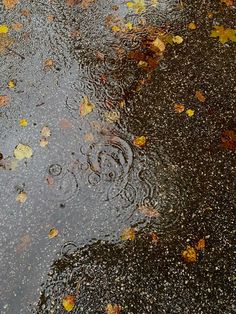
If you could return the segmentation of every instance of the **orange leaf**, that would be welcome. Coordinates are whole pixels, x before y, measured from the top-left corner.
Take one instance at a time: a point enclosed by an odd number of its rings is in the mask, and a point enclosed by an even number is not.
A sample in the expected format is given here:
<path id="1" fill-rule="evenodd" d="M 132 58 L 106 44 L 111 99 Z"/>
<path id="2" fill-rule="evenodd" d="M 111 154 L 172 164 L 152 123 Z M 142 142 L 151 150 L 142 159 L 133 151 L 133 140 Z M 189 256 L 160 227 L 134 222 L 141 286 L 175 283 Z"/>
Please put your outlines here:
<path id="1" fill-rule="evenodd" d="M 135 230 L 133 228 L 129 227 L 127 228 L 125 228 L 122 232 L 121 236 L 121 240 L 125 241 L 128 240 L 134 241 L 135 237 Z"/>
<path id="2" fill-rule="evenodd" d="M 5 95 L 0 95 L 0 107 L 3 107 L 7 105 L 9 101 L 9 97 Z"/>
<path id="3" fill-rule="evenodd" d="M 145 146 L 147 141 L 147 138 L 144 136 L 140 136 L 136 137 L 133 141 L 133 144 L 138 147 L 141 148 Z"/>
<path id="4" fill-rule="evenodd" d="M 3 0 L 3 3 L 6 9 L 13 9 L 19 2 L 19 0 Z"/>
<path id="5" fill-rule="evenodd" d="M 138 205 L 138 210 L 143 214 L 146 216 L 150 217 L 152 217 L 150 218 L 155 217 L 155 218 L 160 216 L 160 213 L 153 207 L 149 204 L 140 204 L 142 205 Z"/>
<path id="6" fill-rule="evenodd" d="M 110 304 L 107 304 L 106 311 L 107 314 L 119 314 L 121 311 L 121 306 L 117 304 L 111 305 L 113 304 L 108 303 Z"/>
<path id="7" fill-rule="evenodd" d="M 176 113 L 180 113 L 184 112 L 185 108 L 186 107 L 182 104 L 175 104 L 174 109 Z"/>
<path id="8" fill-rule="evenodd" d="M 206 249 L 205 248 L 205 239 L 200 239 L 195 246 L 196 249 L 201 251 L 202 250 Z"/>
<path id="9" fill-rule="evenodd" d="M 203 92 L 199 90 L 197 92 L 196 90 L 195 96 L 199 101 L 203 103 L 204 101 L 205 103 L 206 98 Z"/>
<path id="10" fill-rule="evenodd" d="M 233 0 L 220 0 L 220 2 L 226 4 L 226 6 L 233 6 L 234 2 Z"/>
<path id="11" fill-rule="evenodd" d="M 197 260 L 197 254 L 194 248 L 188 245 L 186 249 L 181 253 L 182 257 L 183 258 L 185 262 L 192 263 L 196 262 Z"/>
<path id="12" fill-rule="evenodd" d="M 75 297 L 71 295 L 68 295 L 64 297 L 62 301 L 63 306 L 64 308 L 67 312 L 71 312 L 74 309 L 75 305 Z"/>

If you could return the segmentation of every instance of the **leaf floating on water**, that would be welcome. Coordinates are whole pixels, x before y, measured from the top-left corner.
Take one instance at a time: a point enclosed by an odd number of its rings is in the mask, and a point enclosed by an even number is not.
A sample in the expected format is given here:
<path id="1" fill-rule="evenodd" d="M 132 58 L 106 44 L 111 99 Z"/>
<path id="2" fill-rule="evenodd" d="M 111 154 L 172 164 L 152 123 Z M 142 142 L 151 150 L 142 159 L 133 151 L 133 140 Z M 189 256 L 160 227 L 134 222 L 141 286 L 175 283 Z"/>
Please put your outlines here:
<path id="1" fill-rule="evenodd" d="M 199 101 L 203 103 L 204 101 L 205 103 L 206 98 L 203 92 L 199 90 L 197 92 L 196 90 L 195 96 Z"/>
<path id="2" fill-rule="evenodd" d="M 51 131 L 48 126 L 44 126 L 41 130 L 40 133 L 43 137 L 47 137 L 46 138 L 51 136 Z"/>
<path id="3" fill-rule="evenodd" d="M 6 106 L 9 102 L 9 97 L 5 95 L 0 95 L 0 107 L 2 107 Z"/>
<path id="4" fill-rule="evenodd" d="M 120 314 L 121 310 L 121 306 L 117 304 L 112 305 L 110 302 L 108 305 L 107 303 L 106 310 L 106 314 Z"/>
<path id="5" fill-rule="evenodd" d="M 126 228 L 122 231 L 121 236 L 121 240 L 125 241 L 128 240 L 134 241 L 135 239 L 135 229 L 134 229 L 130 227 Z"/>
<path id="6" fill-rule="evenodd" d="M 68 295 L 64 297 L 62 301 L 63 306 L 66 311 L 69 312 L 70 312 L 74 309 L 75 305 L 75 297 L 72 295 Z"/>
<path id="7" fill-rule="evenodd" d="M 226 28 L 223 27 L 225 26 L 214 26 L 214 30 L 212 30 L 210 37 L 217 38 L 215 37 L 219 37 L 219 41 L 223 44 L 227 43 L 229 41 L 236 42 L 236 29 Z"/>
<path id="8" fill-rule="evenodd" d="M 29 124 L 28 123 L 27 119 L 21 119 L 19 122 L 20 126 L 25 127 Z"/>
<path id="9" fill-rule="evenodd" d="M 48 235 L 49 239 L 50 239 L 54 238 L 58 236 L 59 232 L 56 228 L 52 228 L 49 232 Z"/>
<path id="10" fill-rule="evenodd" d="M 80 106 L 80 114 L 81 116 L 85 116 L 90 113 L 94 110 L 95 106 L 92 102 L 91 104 L 87 96 L 84 96 Z"/>
<path id="11" fill-rule="evenodd" d="M 138 147 L 141 148 L 145 146 L 147 141 L 147 138 L 144 136 L 140 136 L 136 137 L 133 141 L 133 144 Z"/>
<path id="12" fill-rule="evenodd" d="M 179 103 L 174 105 L 174 109 L 176 113 L 181 113 L 185 111 L 185 106 L 182 104 Z"/>
<path id="13" fill-rule="evenodd" d="M 203 251 L 205 248 L 205 239 L 200 239 L 195 246 L 196 250 L 201 251 Z"/>
<path id="14" fill-rule="evenodd" d="M 188 245 L 186 249 L 181 253 L 182 257 L 183 258 L 185 262 L 192 263 L 196 262 L 197 260 L 197 254 L 194 248 Z"/>
<path id="15" fill-rule="evenodd" d="M 19 192 L 16 198 L 16 201 L 20 203 L 25 203 L 27 199 L 27 193 L 23 191 L 22 191 L 20 192 Z"/>
<path id="16" fill-rule="evenodd" d="M 44 147 L 48 146 L 49 143 L 47 139 L 44 137 L 45 138 L 41 138 L 39 142 L 40 147 Z"/>
<path id="17" fill-rule="evenodd" d="M 14 156 L 17 160 L 21 160 L 26 158 L 27 159 L 32 157 L 33 152 L 31 147 L 27 145 L 21 144 L 22 143 L 18 144 L 14 150 Z"/>
<path id="18" fill-rule="evenodd" d="M 226 130 L 222 133 L 221 140 L 221 146 L 225 149 L 236 150 L 236 132 L 233 130 Z"/>
<path id="19" fill-rule="evenodd" d="M 120 112 L 112 111 L 107 111 L 104 113 L 104 117 L 107 122 L 112 123 L 118 122 L 120 118 Z"/>
<path id="20" fill-rule="evenodd" d="M 139 212 L 140 212 L 146 216 L 151 218 L 156 217 L 154 218 L 160 217 L 160 213 L 152 206 L 149 204 L 140 204 L 142 205 L 138 205 L 138 208 Z"/>
<path id="21" fill-rule="evenodd" d="M 131 2 L 127 2 L 127 7 L 133 9 L 137 15 L 138 14 L 139 14 L 146 10 L 146 8 L 145 1 L 143 0 L 134 0 Z"/>
<path id="22" fill-rule="evenodd" d="M 13 9 L 19 2 L 19 0 L 3 0 L 3 3 L 6 9 Z"/>
<path id="23" fill-rule="evenodd" d="M 4 34 L 8 33 L 9 28 L 8 27 L 6 24 L 0 24 L 0 34 Z"/>

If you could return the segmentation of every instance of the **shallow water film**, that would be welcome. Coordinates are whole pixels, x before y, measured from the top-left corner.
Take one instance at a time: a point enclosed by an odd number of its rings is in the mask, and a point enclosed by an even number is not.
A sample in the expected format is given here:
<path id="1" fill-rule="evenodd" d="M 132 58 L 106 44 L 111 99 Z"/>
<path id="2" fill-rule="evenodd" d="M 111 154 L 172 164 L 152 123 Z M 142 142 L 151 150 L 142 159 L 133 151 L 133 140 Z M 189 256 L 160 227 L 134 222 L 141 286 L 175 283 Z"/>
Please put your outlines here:
<path id="1" fill-rule="evenodd" d="M 3 0 L 0 4 L 0 263 L 0 314 L 59 314 L 63 313 L 100 314 L 148 314 L 177 313 L 230 314 L 236 312 L 235 297 L 235 260 L 233 240 L 235 236 L 236 188 L 236 75 L 236 0 L 133 0 L 129 1 L 67 0 Z"/>

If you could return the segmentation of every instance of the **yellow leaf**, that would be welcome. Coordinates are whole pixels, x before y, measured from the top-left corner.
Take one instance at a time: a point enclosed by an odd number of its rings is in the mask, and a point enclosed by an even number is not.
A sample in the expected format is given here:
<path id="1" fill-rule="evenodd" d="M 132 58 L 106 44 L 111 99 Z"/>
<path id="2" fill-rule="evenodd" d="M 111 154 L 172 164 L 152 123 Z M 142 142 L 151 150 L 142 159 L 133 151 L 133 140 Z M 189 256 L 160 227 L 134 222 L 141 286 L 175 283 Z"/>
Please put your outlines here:
<path id="1" fill-rule="evenodd" d="M 159 51 L 163 52 L 165 49 L 165 44 L 159 37 L 155 37 L 157 38 L 152 42 L 152 46 L 158 49 L 159 49 Z"/>
<path id="2" fill-rule="evenodd" d="M 5 24 L 0 24 L 0 32 L 1 34 L 5 34 L 8 33 L 8 29 L 9 30 L 7 25 Z"/>
<path id="3" fill-rule="evenodd" d="M 134 0 L 131 2 L 127 2 L 127 7 L 132 9 L 136 12 L 135 13 L 139 14 L 143 12 L 146 8 L 145 1 L 143 0 Z"/>
<path id="4" fill-rule="evenodd" d="M 82 101 L 81 103 L 80 110 L 80 114 L 81 116 L 85 116 L 93 111 L 95 107 L 95 105 L 91 103 L 90 102 L 87 96 L 84 96 Z"/>
<path id="5" fill-rule="evenodd" d="M 28 123 L 27 119 L 21 119 L 19 122 L 20 126 L 25 127 L 29 124 Z"/>
<path id="6" fill-rule="evenodd" d="M 108 111 L 104 113 L 104 117 L 107 122 L 112 123 L 118 122 L 120 118 L 120 113 L 115 111 Z"/>
<path id="7" fill-rule="evenodd" d="M 152 6 L 156 7 L 158 3 L 158 0 L 151 0 L 151 2 Z"/>
<path id="8" fill-rule="evenodd" d="M 126 30 L 132 30 L 133 28 L 133 24 L 130 22 L 126 23 L 125 26 Z"/>
<path id="9" fill-rule="evenodd" d="M 145 146 L 147 141 L 147 138 L 144 136 L 140 136 L 136 137 L 133 141 L 133 144 L 136 146 L 141 148 Z"/>
<path id="10" fill-rule="evenodd" d="M 190 117 L 192 117 L 194 115 L 195 111 L 191 109 L 187 109 L 189 110 L 186 110 L 186 114 Z"/>
<path id="11" fill-rule="evenodd" d="M 17 4 L 19 3 L 19 0 L 3 0 L 3 3 L 6 9 L 13 9 L 16 5 Z"/>
<path id="12" fill-rule="evenodd" d="M 181 36 L 177 35 L 178 36 L 173 36 L 173 42 L 177 44 L 181 44 L 183 42 L 183 38 Z"/>
<path id="13" fill-rule="evenodd" d="M 181 253 L 182 257 L 185 261 L 189 263 L 193 263 L 197 261 L 197 254 L 194 248 L 188 245 L 186 249 Z"/>
<path id="14" fill-rule="evenodd" d="M 20 203 L 25 203 L 27 199 L 27 193 L 23 191 L 22 191 L 20 192 L 19 192 L 16 198 L 16 201 Z"/>
<path id="15" fill-rule="evenodd" d="M 31 158 L 33 153 L 32 150 L 32 148 L 30 146 L 26 145 L 19 143 L 21 144 L 18 144 L 14 150 L 14 155 L 17 160 L 21 160 L 27 158 Z"/>
<path id="16" fill-rule="evenodd" d="M 111 305 L 113 304 L 108 303 L 110 304 L 107 304 L 106 309 L 106 314 L 120 314 L 121 310 L 121 306 L 117 304 Z"/>
<path id="17" fill-rule="evenodd" d="M 62 301 L 63 306 L 64 308 L 67 312 L 71 312 L 74 309 L 75 305 L 75 297 L 71 295 L 68 295 L 64 297 Z"/>
<path id="18" fill-rule="evenodd" d="M 112 31 L 115 32 L 119 32 L 121 30 L 119 26 L 115 25 L 113 26 L 112 27 Z"/>
<path id="19" fill-rule="evenodd" d="M 43 137 L 47 137 L 46 138 L 51 136 L 51 131 L 48 126 L 44 126 L 41 130 L 40 133 Z"/>
<path id="20" fill-rule="evenodd" d="M 50 58 L 45 60 L 44 61 L 44 70 L 47 71 L 54 67 L 56 62 L 54 62 L 56 61 Z"/>
<path id="21" fill-rule="evenodd" d="M 180 113 L 184 112 L 185 108 L 185 106 L 184 105 L 179 103 L 180 104 L 175 104 L 174 109 L 176 113 Z"/>
<path id="22" fill-rule="evenodd" d="M 195 23 L 193 22 L 192 22 L 188 24 L 188 29 L 193 30 L 195 30 L 197 27 Z"/>
<path id="23" fill-rule="evenodd" d="M 126 228 L 122 231 L 121 236 L 121 240 L 125 241 L 128 240 L 134 241 L 135 237 L 135 230 L 133 228 L 129 227 L 127 228 Z"/>
<path id="24" fill-rule="evenodd" d="M 50 239 L 54 238 L 58 236 L 59 232 L 56 228 L 52 228 L 49 232 L 48 235 L 49 239 Z"/>
<path id="25" fill-rule="evenodd" d="M 219 41 L 223 44 L 224 44 L 229 41 L 236 42 L 236 29 L 226 28 L 225 28 L 222 26 L 214 26 L 214 30 L 212 30 L 210 37 L 217 38 L 215 37 L 219 37 Z"/>
<path id="26" fill-rule="evenodd" d="M 8 83 L 8 87 L 11 89 L 13 89 L 15 86 L 15 81 L 14 80 L 10 80 Z"/>

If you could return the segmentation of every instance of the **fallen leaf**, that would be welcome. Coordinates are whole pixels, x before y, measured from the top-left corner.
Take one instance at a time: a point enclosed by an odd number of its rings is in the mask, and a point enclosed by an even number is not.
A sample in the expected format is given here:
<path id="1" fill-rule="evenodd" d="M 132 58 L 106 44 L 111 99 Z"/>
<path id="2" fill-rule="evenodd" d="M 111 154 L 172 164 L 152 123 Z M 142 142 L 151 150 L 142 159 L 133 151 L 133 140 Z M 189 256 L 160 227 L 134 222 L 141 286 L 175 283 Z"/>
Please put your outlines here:
<path id="1" fill-rule="evenodd" d="M 6 24 L 0 24 L 0 34 L 4 34 L 8 33 L 9 28 L 8 27 Z"/>
<path id="2" fill-rule="evenodd" d="M 72 124 L 71 123 L 68 119 L 64 118 L 60 120 L 59 123 L 59 127 L 62 129 L 68 129 L 72 128 Z"/>
<path id="3" fill-rule="evenodd" d="M 13 23 L 11 24 L 11 28 L 15 31 L 19 31 L 23 28 L 23 24 L 18 22 Z"/>
<path id="4" fill-rule="evenodd" d="M 153 49 L 154 46 L 155 50 L 157 48 L 160 52 L 164 52 L 165 48 L 165 44 L 159 37 L 155 37 L 157 38 L 151 43 Z"/>
<path id="5" fill-rule="evenodd" d="M 29 234 L 24 234 L 19 240 L 19 242 L 16 247 L 16 251 L 19 253 L 24 251 L 28 248 L 31 243 L 32 240 Z"/>
<path id="6" fill-rule="evenodd" d="M 119 103 L 119 107 L 122 109 L 124 109 L 126 105 L 126 104 L 125 100 L 121 100 Z"/>
<path id="7" fill-rule="evenodd" d="M 0 107 L 2 107 L 6 106 L 9 102 L 9 97 L 5 95 L 0 95 Z"/>
<path id="8" fill-rule="evenodd" d="M 151 0 L 151 2 L 152 6 L 156 7 L 158 3 L 158 0 Z"/>
<path id="9" fill-rule="evenodd" d="M 28 123 L 27 119 L 21 119 L 19 122 L 20 126 L 25 127 L 29 124 Z"/>
<path id="10" fill-rule="evenodd" d="M 222 133 L 221 138 L 221 146 L 226 149 L 235 150 L 236 150 L 236 132 L 233 130 L 226 130 Z"/>
<path id="11" fill-rule="evenodd" d="M 82 0 L 80 3 L 81 7 L 85 9 L 86 9 L 94 2 L 96 1 L 94 0 Z"/>
<path id="12" fill-rule="evenodd" d="M 62 301 L 63 306 L 66 311 L 69 312 L 70 312 L 74 309 L 75 305 L 75 297 L 72 295 L 68 295 L 64 297 Z"/>
<path id="13" fill-rule="evenodd" d="M 27 158 L 31 158 L 33 153 L 32 150 L 32 148 L 30 146 L 26 145 L 20 143 L 20 144 L 17 145 L 14 150 L 14 156 L 17 160 L 21 160 Z"/>
<path id="14" fill-rule="evenodd" d="M 173 36 L 173 42 L 177 44 L 181 44 L 183 42 L 183 38 L 181 36 L 177 35 L 175 36 Z"/>
<path id="15" fill-rule="evenodd" d="M 84 140 L 87 142 L 93 142 L 94 141 L 94 137 L 92 133 L 86 133 L 84 136 Z"/>
<path id="16" fill-rule="evenodd" d="M 133 24 L 134 23 L 128 22 L 123 26 L 125 26 L 125 30 L 128 31 L 132 30 L 133 28 Z"/>
<path id="17" fill-rule="evenodd" d="M 80 106 L 80 114 L 81 116 L 85 116 L 93 111 L 95 107 L 95 105 L 91 103 L 90 102 L 87 96 L 84 96 Z"/>
<path id="18" fill-rule="evenodd" d="M 192 117 L 194 115 L 195 111 L 192 109 L 188 109 L 187 111 L 186 109 L 186 114 L 190 117 Z"/>
<path id="19" fill-rule="evenodd" d="M 54 21 L 55 17 L 56 16 L 50 15 L 47 16 L 47 21 L 50 23 Z"/>
<path id="20" fill-rule="evenodd" d="M 225 4 L 227 6 L 233 6 L 234 2 L 233 0 L 220 0 L 220 2 Z"/>
<path id="21" fill-rule="evenodd" d="M 67 5 L 72 7 L 73 6 L 77 5 L 79 2 L 79 0 L 66 0 L 66 3 Z"/>
<path id="22" fill-rule="evenodd" d="M 136 137 L 133 141 L 133 144 L 138 147 L 141 148 L 145 146 L 147 142 L 147 138 L 144 136 L 140 136 Z"/>
<path id="23" fill-rule="evenodd" d="M 13 9 L 19 2 L 19 0 L 3 0 L 3 3 L 6 9 Z"/>
<path id="24" fill-rule="evenodd" d="M 23 8 L 21 11 L 21 15 L 27 17 L 29 16 L 30 12 L 28 8 Z"/>
<path id="25" fill-rule="evenodd" d="M 192 22 L 187 25 L 187 26 L 189 30 L 195 30 L 197 27 L 195 23 L 193 22 Z"/>
<path id="26" fill-rule="evenodd" d="M 15 84 L 15 80 L 10 80 L 8 83 L 8 87 L 11 89 L 15 88 L 16 82 Z"/>
<path id="27" fill-rule="evenodd" d="M 54 184 L 54 178 L 52 176 L 48 176 L 46 177 L 46 181 L 48 185 L 49 186 L 53 186 Z"/>
<path id="28" fill-rule="evenodd" d="M 181 113 L 185 111 L 185 106 L 182 104 L 179 103 L 174 105 L 174 109 L 176 113 Z"/>
<path id="29" fill-rule="evenodd" d="M 143 0 L 134 0 L 131 2 L 127 2 L 127 7 L 133 9 L 137 15 L 138 14 L 139 14 L 146 10 L 145 1 Z"/>
<path id="30" fill-rule="evenodd" d="M 44 61 L 44 70 L 47 71 L 51 69 L 55 66 L 55 60 L 54 60 L 50 58 L 45 60 Z"/>
<path id="31" fill-rule="evenodd" d="M 152 243 L 157 244 L 159 242 L 159 238 L 157 233 L 155 232 L 151 232 L 150 236 L 151 234 L 151 239 Z"/>
<path id="32" fill-rule="evenodd" d="M 115 25 L 113 27 L 112 25 L 112 30 L 113 32 L 117 32 L 121 31 L 121 28 L 119 26 Z"/>
<path id="33" fill-rule="evenodd" d="M 107 111 L 105 112 L 104 113 L 104 117 L 107 122 L 112 123 L 118 122 L 120 118 L 120 112 L 112 111 Z"/>
<path id="34" fill-rule="evenodd" d="M 14 40 L 13 39 L 9 37 L 7 33 L 0 33 L 0 53 L 4 52 L 6 49 L 10 49 L 9 48 L 14 42 Z"/>
<path id="35" fill-rule="evenodd" d="M 219 41 L 223 44 L 224 44 L 229 41 L 236 42 L 236 29 L 226 28 L 225 28 L 222 26 L 216 26 L 218 25 L 214 26 L 214 30 L 212 30 L 210 37 L 217 38 L 215 37 L 219 37 Z"/>
<path id="36" fill-rule="evenodd" d="M 182 257 L 183 258 L 185 262 L 192 263 L 196 262 L 197 260 L 197 254 L 194 248 L 188 245 L 186 249 L 181 253 Z"/>
<path id="37" fill-rule="evenodd" d="M 206 98 L 203 92 L 199 90 L 197 92 L 196 90 L 195 96 L 199 101 L 203 103 L 204 101 L 205 103 Z"/>
<path id="38" fill-rule="evenodd" d="M 120 314 L 121 310 L 121 306 L 117 304 L 111 305 L 113 304 L 108 303 L 110 304 L 107 304 L 106 309 L 106 314 Z"/>
<path id="39" fill-rule="evenodd" d="M 197 250 L 201 251 L 205 249 L 205 239 L 200 239 L 195 246 L 196 250 Z"/>
<path id="40" fill-rule="evenodd" d="M 58 236 L 59 232 L 56 228 L 52 228 L 49 232 L 48 235 L 49 239 L 50 239 L 54 238 Z"/>
<path id="41" fill-rule="evenodd" d="M 49 143 L 47 139 L 45 138 L 41 138 L 39 142 L 40 147 L 44 147 L 48 146 Z"/>
<path id="42" fill-rule="evenodd" d="M 121 240 L 126 241 L 124 240 L 129 240 L 134 241 L 135 237 L 135 230 L 133 228 L 129 227 L 127 228 L 126 228 L 122 231 L 121 236 Z"/>
<path id="43" fill-rule="evenodd" d="M 105 57 L 105 54 L 99 51 L 97 51 L 96 54 L 96 58 L 99 60 L 104 61 Z"/>
<path id="44" fill-rule="evenodd" d="M 27 199 L 27 193 L 23 191 L 21 191 L 21 193 L 20 191 L 16 197 L 16 201 L 20 203 L 25 203 Z"/>
<path id="45" fill-rule="evenodd" d="M 48 126 L 45 126 L 41 129 L 40 133 L 42 136 L 46 138 L 51 136 L 51 131 Z"/>
<path id="46" fill-rule="evenodd" d="M 139 207 L 138 208 L 139 212 L 140 212 L 146 216 L 151 218 L 156 217 L 154 218 L 160 217 L 160 213 L 152 206 L 149 204 L 141 204 L 137 206 Z"/>

